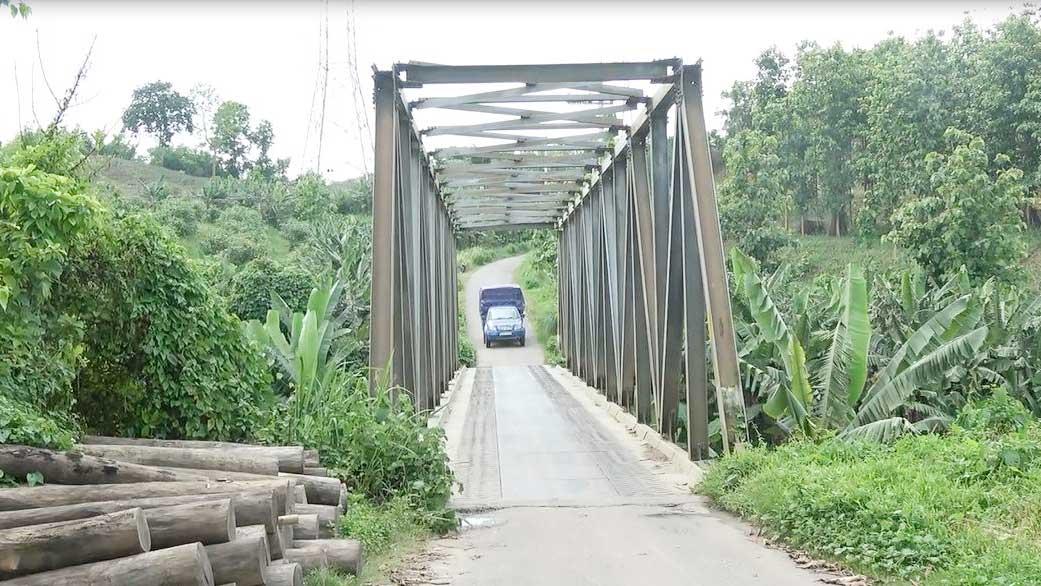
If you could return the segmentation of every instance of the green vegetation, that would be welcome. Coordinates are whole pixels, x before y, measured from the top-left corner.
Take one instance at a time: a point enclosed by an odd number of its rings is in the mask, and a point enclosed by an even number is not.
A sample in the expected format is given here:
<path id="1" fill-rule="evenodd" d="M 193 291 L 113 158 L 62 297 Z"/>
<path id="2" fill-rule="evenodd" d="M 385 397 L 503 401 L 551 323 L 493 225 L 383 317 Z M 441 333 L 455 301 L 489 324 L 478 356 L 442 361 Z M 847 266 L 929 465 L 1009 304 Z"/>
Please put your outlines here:
<path id="1" fill-rule="evenodd" d="M 756 521 L 777 538 L 887 582 L 925 584 L 1032 584 L 1041 581 L 1038 547 L 1039 448 L 1041 405 L 1041 312 L 1037 194 L 1041 183 L 1038 109 L 1041 33 L 1036 14 L 1028 10 L 984 31 L 967 22 L 948 35 L 933 32 L 914 42 L 894 36 L 867 50 L 803 43 L 792 59 L 772 48 L 757 58 L 757 75 L 729 90 L 725 134 L 714 136 L 713 145 L 722 155 L 720 208 L 723 231 L 731 251 L 735 324 L 753 447 L 718 461 L 700 489 L 724 507 Z"/>
<path id="2" fill-rule="evenodd" d="M 539 232 L 531 236 L 531 250 L 518 270 L 518 279 L 525 293 L 527 319 L 533 326 L 538 340 L 543 347 L 546 363 L 551 364 L 563 364 L 563 358 L 560 352 L 557 323 L 558 316 L 557 249 L 556 234 L 552 232 Z"/>
<path id="3" fill-rule="evenodd" d="M 722 460 L 712 468 L 700 489 L 726 508 L 759 522 L 768 532 L 820 557 L 836 560 L 888 582 L 921 584 L 1026 585 L 1041 582 L 1041 558 L 1036 554 L 1041 518 L 1037 504 L 1041 501 L 1041 424 L 1016 401 L 1000 390 L 992 398 L 966 405 L 950 434 L 906 437 L 889 445 L 828 439 L 823 441 L 797 440 L 774 449 L 755 447 Z"/>

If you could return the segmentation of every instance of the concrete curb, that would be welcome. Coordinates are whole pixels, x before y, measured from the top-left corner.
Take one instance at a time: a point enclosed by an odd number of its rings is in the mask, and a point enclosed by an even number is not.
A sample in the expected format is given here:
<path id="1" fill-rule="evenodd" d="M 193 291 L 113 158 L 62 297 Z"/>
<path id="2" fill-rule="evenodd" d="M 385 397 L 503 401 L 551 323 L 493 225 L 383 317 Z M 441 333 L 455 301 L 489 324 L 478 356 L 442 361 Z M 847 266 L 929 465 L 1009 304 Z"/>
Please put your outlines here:
<path id="1" fill-rule="evenodd" d="M 461 367 L 455 374 L 451 381 L 447 384 L 447 389 L 441 396 L 441 401 L 439 406 L 432 411 L 428 419 L 428 427 L 439 427 L 451 414 L 455 405 L 452 399 L 464 389 L 469 390 L 474 381 L 474 369 L 467 367 Z"/>
<path id="2" fill-rule="evenodd" d="M 692 461 L 684 449 L 661 436 L 657 431 L 647 425 L 639 423 L 635 417 L 627 412 L 620 406 L 609 401 L 595 389 L 587 385 L 580 379 L 565 368 L 557 366 L 545 366 L 546 370 L 566 390 L 585 404 L 592 404 L 604 410 L 609 417 L 625 427 L 626 431 L 641 441 L 659 457 L 667 463 L 672 471 L 686 479 L 687 486 L 692 490 L 704 479 L 707 463 Z"/>

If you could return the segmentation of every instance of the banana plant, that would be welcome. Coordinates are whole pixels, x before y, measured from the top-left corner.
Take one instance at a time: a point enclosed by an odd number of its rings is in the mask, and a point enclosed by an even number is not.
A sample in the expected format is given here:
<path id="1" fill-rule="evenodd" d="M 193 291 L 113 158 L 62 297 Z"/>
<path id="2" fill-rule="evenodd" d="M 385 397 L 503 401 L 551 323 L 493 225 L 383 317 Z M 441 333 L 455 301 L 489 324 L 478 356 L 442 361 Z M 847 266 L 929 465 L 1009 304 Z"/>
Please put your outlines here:
<path id="1" fill-rule="evenodd" d="M 907 408 L 914 409 L 916 394 L 943 386 L 949 380 L 948 373 L 953 369 L 976 360 L 987 339 L 987 326 L 978 326 L 982 315 L 982 305 L 971 295 L 963 295 L 929 318 L 923 325 L 913 332 L 888 361 L 866 393 L 854 419 L 841 433 L 844 438 L 889 441 L 904 434 L 931 430 L 945 426 L 950 417 L 948 413 L 932 410 L 926 405 L 927 416 L 912 422 L 906 415 Z"/>
<path id="2" fill-rule="evenodd" d="M 853 418 L 852 407 L 859 399 L 867 379 L 868 351 L 871 339 L 866 280 L 862 270 L 853 264 L 849 265 L 846 277 L 831 306 L 839 313 L 835 328 L 831 331 L 829 348 L 818 377 L 810 377 L 805 347 L 808 342 L 810 325 L 805 317 L 808 303 L 805 299 L 795 304 L 802 308 L 796 321 L 799 329 L 808 330 L 798 335 L 789 329 L 780 311 L 774 303 L 767 287 L 759 277 L 755 261 L 733 248 L 731 256 L 736 285 L 744 295 L 757 330 L 755 335 L 772 345 L 784 368 L 785 377 L 778 377 L 776 369 L 759 369 L 767 396 L 763 411 L 786 427 L 809 431 L 823 421 L 826 426 L 837 427 Z"/>
<path id="3" fill-rule="evenodd" d="M 313 289 L 309 297 L 306 312 L 292 312 L 281 298 L 276 297 L 273 301 L 275 308 L 270 310 L 264 323 L 253 321 L 246 326 L 251 337 L 263 345 L 293 383 L 295 394 L 310 396 L 316 385 L 327 385 L 343 363 L 346 357 L 354 348 L 355 341 L 347 335 L 353 330 L 343 326 L 350 316 L 350 311 L 341 308 L 337 314 L 343 289 L 342 281 L 326 278 Z M 289 331 L 288 339 L 283 331 L 283 323 Z"/>

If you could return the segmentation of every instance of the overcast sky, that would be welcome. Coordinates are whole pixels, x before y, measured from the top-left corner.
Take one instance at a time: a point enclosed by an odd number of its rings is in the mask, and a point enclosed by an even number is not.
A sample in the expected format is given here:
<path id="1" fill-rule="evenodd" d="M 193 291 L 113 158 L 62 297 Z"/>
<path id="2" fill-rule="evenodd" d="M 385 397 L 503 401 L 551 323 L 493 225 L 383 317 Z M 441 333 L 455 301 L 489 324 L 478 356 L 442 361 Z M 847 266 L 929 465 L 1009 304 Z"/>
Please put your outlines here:
<path id="1" fill-rule="evenodd" d="M 129 2 L 28 0 L 33 10 L 27 21 L 0 14 L 0 140 L 10 139 L 20 126 L 48 122 L 55 111 L 48 85 L 59 95 L 68 87 L 92 40 L 96 40 L 87 78 L 66 121 L 87 129 L 120 130 L 120 117 L 135 87 L 154 80 L 168 81 L 185 93 L 198 82 L 212 84 L 221 98 L 245 102 L 255 119 L 269 119 L 275 128 L 274 156 L 292 158 L 292 174 L 316 167 L 320 102 L 316 99 L 321 25 L 328 9 L 330 66 L 321 168 L 328 177 L 338 179 L 359 175 L 366 167 L 354 109 L 371 109 L 371 64 L 385 69 L 395 62 L 412 60 L 452 64 L 651 60 L 678 56 L 690 63 L 703 58 L 706 110 L 712 114 L 725 107 L 719 92 L 754 73 L 753 58 L 773 44 L 790 54 L 801 39 L 866 48 L 890 34 L 916 37 L 931 29 L 947 29 L 968 17 L 986 27 L 1019 9 L 1019 2 L 768 2 L 531 2 L 391 2 L 291 1 Z M 347 62 L 347 10 L 353 10 L 364 100 L 354 100 Z M 721 120 L 714 113 L 708 126 L 718 128 Z M 194 138 L 181 137 L 174 142 L 193 144 Z M 153 144 L 143 138 L 142 150 Z"/>

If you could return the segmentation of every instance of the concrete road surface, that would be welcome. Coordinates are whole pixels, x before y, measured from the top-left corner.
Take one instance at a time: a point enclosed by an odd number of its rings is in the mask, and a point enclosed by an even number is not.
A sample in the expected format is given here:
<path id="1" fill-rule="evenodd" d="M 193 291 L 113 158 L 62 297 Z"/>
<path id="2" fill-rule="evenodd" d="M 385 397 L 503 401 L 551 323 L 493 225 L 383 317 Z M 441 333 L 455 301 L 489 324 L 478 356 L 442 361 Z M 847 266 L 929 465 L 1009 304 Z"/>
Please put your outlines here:
<path id="1" fill-rule="evenodd" d="M 481 366 L 464 376 L 474 384 L 460 384 L 441 423 L 447 434 L 452 465 L 464 489 L 453 501 L 463 520 L 461 535 L 436 541 L 407 584 L 452 584 L 464 586 L 527 585 L 749 585 L 800 586 L 816 584 L 820 574 L 798 568 L 785 553 L 764 546 L 750 536 L 750 527 L 709 508 L 703 498 L 695 496 L 618 423 L 561 385 L 538 361 L 542 357 L 537 347 L 484 350 L 474 319 L 470 328 Z M 467 288 L 468 316 L 477 315 L 476 290 L 482 283 L 508 282 L 520 259 L 512 258 L 491 264 L 474 274 Z"/>

